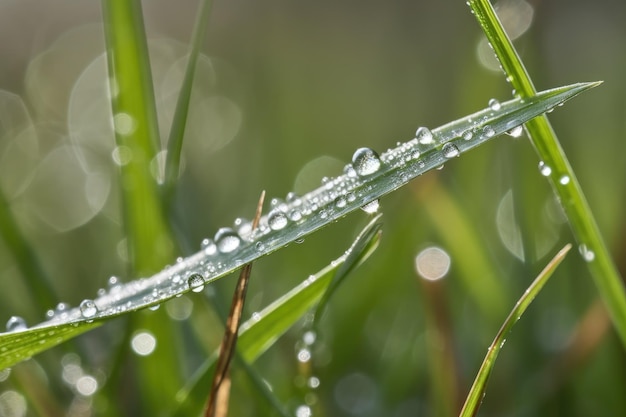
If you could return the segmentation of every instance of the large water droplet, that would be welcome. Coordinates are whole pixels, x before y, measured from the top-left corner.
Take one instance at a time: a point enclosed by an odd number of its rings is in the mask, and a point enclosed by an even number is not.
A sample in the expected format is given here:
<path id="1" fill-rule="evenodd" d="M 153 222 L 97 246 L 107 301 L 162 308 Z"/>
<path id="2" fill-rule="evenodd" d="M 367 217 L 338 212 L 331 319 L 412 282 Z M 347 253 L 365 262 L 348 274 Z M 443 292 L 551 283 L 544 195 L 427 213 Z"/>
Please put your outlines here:
<path id="1" fill-rule="evenodd" d="M 94 301 L 89 299 L 85 299 L 80 303 L 79 308 L 81 312 L 81 315 L 85 318 L 92 318 L 98 313 L 98 309 Z"/>
<path id="2" fill-rule="evenodd" d="M 551 175 L 552 171 L 551 167 L 544 162 L 542 161 L 540 161 L 538 165 L 539 170 L 541 175 L 546 177 L 550 175 Z"/>
<path id="3" fill-rule="evenodd" d="M 379 156 L 376 152 L 369 148 L 358 148 L 354 153 L 352 159 L 352 163 L 357 175 L 362 176 L 370 175 L 376 172 L 380 169 L 381 163 Z"/>
<path id="4" fill-rule="evenodd" d="M 443 155 L 447 158 L 451 158 L 458 157 L 460 154 L 458 147 L 451 143 L 447 143 L 443 146 L 442 151 Z"/>
<path id="5" fill-rule="evenodd" d="M 187 279 L 187 282 L 190 289 L 194 292 L 200 292 L 204 289 L 204 285 L 205 281 L 203 276 L 202 275 L 198 273 L 193 273 L 195 274 L 191 274 Z"/>
<path id="6" fill-rule="evenodd" d="M 498 111 L 501 109 L 501 105 L 500 103 L 497 99 L 493 98 L 489 100 L 488 104 L 492 111 Z"/>
<path id="7" fill-rule="evenodd" d="M 428 128 L 424 127 L 419 127 L 416 132 L 415 136 L 419 143 L 422 144 L 429 144 L 433 143 L 433 137 L 432 133 Z"/>
<path id="8" fill-rule="evenodd" d="M 232 252 L 238 248 L 241 242 L 241 238 L 239 236 L 232 228 L 225 227 L 219 229 L 214 236 L 214 240 L 216 244 L 218 250 L 222 253 L 228 253 Z"/>
<path id="9" fill-rule="evenodd" d="M 288 219 L 285 213 L 279 210 L 275 209 L 270 212 L 268 216 L 268 223 L 269 227 L 273 230 L 280 230 L 287 226 L 288 223 Z"/>
<path id="10" fill-rule="evenodd" d="M 521 125 L 519 125 L 506 132 L 506 133 L 514 138 L 518 138 L 522 136 L 523 132 L 523 126 Z"/>
<path id="11" fill-rule="evenodd" d="M 13 332 L 26 330 L 28 328 L 26 322 L 22 317 L 17 316 L 13 316 L 8 319 L 8 320 L 6 324 L 6 328 L 7 332 Z"/>
<path id="12" fill-rule="evenodd" d="M 378 199 L 374 200 L 373 200 L 368 203 L 367 203 L 361 207 L 362 210 L 369 214 L 373 214 L 377 212 L 379 208 L 379 200 Z"/>

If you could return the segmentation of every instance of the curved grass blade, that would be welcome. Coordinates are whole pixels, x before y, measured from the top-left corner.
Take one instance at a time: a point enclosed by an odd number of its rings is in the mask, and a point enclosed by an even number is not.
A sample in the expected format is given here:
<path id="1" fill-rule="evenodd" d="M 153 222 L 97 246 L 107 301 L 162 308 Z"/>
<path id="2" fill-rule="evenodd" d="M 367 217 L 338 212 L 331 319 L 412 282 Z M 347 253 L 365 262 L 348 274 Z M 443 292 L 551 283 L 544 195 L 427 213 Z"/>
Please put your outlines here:
<path id="1" fill-rule="evenodd" d="M 579 245 L 579 250 L 587 264 L 601 295 L 606 305 L 622 342 L 626 347 L 626 290 L 621 277 L 611 257 L 601 236 L 594 217 L 568 160 L 546 116 L 541 116 L 526 123 L 526 128 L 535 149 L 542 161 L 549 170 L 547 177 L 564 210 L 573 233 Z M 509 80 L 521 98 L 533 97 L 536 92 L 530 77 L 500 22 L 493 8 L 488 0 L 470 0 L 468 3 L 492 46 Z"/>
<path id="2" fill-rule="evenodd" d="M 167 145 L 167 155 L 163 188 L 166 201 L 171 197 L 180 169 L 180 158 L 191 97 L 193 84 L 197 63 L 197 59 L 199 55 L 203 40 L 206 34 L 212 3 L 210 0 L 203 0 L 200 3 L 196 21 L 193 32 L 191 46 L 185 74 L 178 98 Z"/>
<path id="3" fill-rule="evenodd" d="M 253 362 L 306 313 L 322 296 L 338 268 L 343 267 L 352 270 L 369 258 L 378 245 L 381 225 L 379 215 L 366 225 L 348 251 L 316 274 L 309 276 L 306 280 L 278 299 L 241 326 L 238 345 L 238 351 L 244 361 Z M 215 368 L 217 353 L 214 353 L 199 369 L 191 379 L 187 386 L 177 394 L 176 399 L 180 406 L 172 415 L 178 417 L 199 414 L 204 401 L 206 387 L 209 383 Z M 351 261 L 351 265 L 346 264 Z"/>
<path id="4" fill-rule="evenodd" d="M 262 218 L 259 228 L 254 232 L 238 235 L 232 231 L 216 234 L 216 244 L 211 243 L 200 251 L 148 278 L 139 279 L 120 286 L 114 293 L 107 293 L 94 300 L 98 311 L 92 316 L 85 318 L 79 308 L 72 309 L 62 318 L 56 318 L 40 324 L 29 331 L 38 332 L 56 326 L 89 320 L 100 321 L 158 304 L 191 290 L 188 280 L 191 275 L 198 274 L 203 276 L 205 284 L 226 276 L 246 264 L 271 253 L 339 219 L 405 184 L 414 178 L 489 140 L 518 126 L 590 88 L 598 83 L 580 83 L 545 91 L 525 100 L 516 99 L 504 102 L 498 111 L 488 108 L 432 130 L 432 142 L 424 144 L 415 139 L 388 150 L 380 156 L 380 165 L 376 171 L 368 175 L 358 176 L 351 164 L 346 166 L 346 173 L 330 180 L 319 188 L 301 197 L 291 197 L 283 204 Z M 0 366 L 10 366 L 13 362 L 0 360 Z M 4 336 L 0 333 L 0 346 Z M 147 242 L 148 248 L 155 242 Z"/>
<path id="5" fill-rule="evenodd" d="M 507 318 L 493 341 L 481 366 L 460 413 L 460 417 L 466 417 L 475 416 L 485 394 L 486 385 L 491 374 L 496 359 L 506 340 L 506 337 L 510 332 L 512 328 L 542 288 L 565 257 L 571 248 L 571 244 L 568 244 L 556 254 L 553 258 L 537 277 L 519 300 Z"/>

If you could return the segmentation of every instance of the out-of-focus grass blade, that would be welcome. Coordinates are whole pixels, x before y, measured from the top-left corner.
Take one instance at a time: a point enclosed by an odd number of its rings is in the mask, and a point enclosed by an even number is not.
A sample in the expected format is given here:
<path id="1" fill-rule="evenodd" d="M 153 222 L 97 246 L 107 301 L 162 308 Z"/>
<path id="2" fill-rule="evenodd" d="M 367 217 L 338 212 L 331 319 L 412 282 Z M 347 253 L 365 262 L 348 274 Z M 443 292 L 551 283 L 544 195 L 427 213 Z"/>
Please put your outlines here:
<path id="1" fill-rule="evenodd" d="M 185 74 L 179 94 L 174 115 L 167 145 L 167 155 L 163 188 L 166 201 L 171 197 L 179 173 L 180 165 L 180 158 L 187 120 L 198 57 L 208 25 L 209 18 L 211 10 L 212 1 L 208 0 L 201 0 L 192 37 L 191 46 Z"/>
<path id="2" fill-rule="evenodd" d="M 571 244 L 568 244 L 554 257 L 537 277 L 516 304 L 499 331 L 491 345 L 467 397 L 464 405 L 460 413 L 460 417 L 468 417 L 476 415 L 485 393 L 486 385 L 490 376 L 496 359 L 506 340 L 507 336 L 515 324 L 546 283 L 571 248 Z"/>
<path id="3" fill-rule="evenodd" d="M 308 311 L 322 296 L 329 284 L 336 270 L 349 260 L 355 263 L 350 269 L 363 262 L 371 255 L 378 245 L 381 225 L 380 215 L 371 220 L 359 235 L 349 250 L 316 274 L 309 276 L 306 280 L 278 299 L 241 326 L 238 346 L 238 350 L 242 358 L 249 362 L 253 362 Z M 186 387 L 177 394 L 176 399 L 179 405 L 172 416 L 180 417 L 199 414 L 204 403 L 205 392 L 214 371 L 217 353 L 214 353 L 199 369 Z M 359 253 L 361 256 L 350 256 L 351 253 Z"/>
<path id="4" fill-rule="evenodd" d="M 526 122 L 526 128 L 530 138 L 544 166 L 544 171 L 554 191 L 559 198 L 579 246 L 580 251 L 589 268 L 601 295 L 610 313 L 611 317 L 623 344 L 626 346 L 626 290 L 621 277 L 611 257 L 601 236 L 594 217 L 568 160 L 546 116 L 545 115 Z M 492 46 L 509 80 L 522 99 L 534 96 L 536 92 L 530 77 L 497 16 L 489 0 L 470 0 L 468 3 Z"/>
<path id="5" fill-rule="evenodd" d="M 132 276 L 139 276 L 155 273 L 175 258 L 175 249 L 158 191 L 157 184 L 150 171 L 150 164 L 157 153 L 159 138 L 156 109 L 147 43 L 140 0 L 103 0 L 102 4 L 114 128 L 117 146 L 128 154 L 128 162 L 120 167 L 125 234 Z M 180 369 L 174 343 L 160 343 L 153 353 L 138 363 L 138 386 L 144 399 L 138 404 L 140 413 L 155 415 L 163 408 L 168 408 L 163 403 L 164 399 L 171 398 L 181 384 Z M 176 340 L 172 324 L 164 310 L 154 312 L 133 316 L 128 331 L 148 331 L 159 341 Z"/>
<path id="6" fill-rule="evenodd" d="M 11 251 L 19 269 L 28 287 L 32 293 L 35 303 L 30 303 L 40 310 L 38 312 L 43 318 L 48 308 L 52 308 L 58 300 L 55 299 L 54 292 L 37 256 L 32 247 L 18 228 L 17 223 L 11 211 L 11 206 L 0 189 L 0 235 L 5 242 L 7 250 Z"/>

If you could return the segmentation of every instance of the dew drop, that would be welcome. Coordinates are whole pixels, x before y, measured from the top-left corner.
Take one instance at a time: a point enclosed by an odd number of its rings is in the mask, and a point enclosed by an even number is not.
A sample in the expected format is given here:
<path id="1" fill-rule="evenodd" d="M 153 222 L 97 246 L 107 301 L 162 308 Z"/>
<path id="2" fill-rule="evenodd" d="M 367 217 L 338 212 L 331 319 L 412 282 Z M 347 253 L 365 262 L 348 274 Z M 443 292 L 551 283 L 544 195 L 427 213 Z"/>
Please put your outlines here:
<path id="1" fill-rule="evenodd" d="M 287 226 L 288 223 L 288 219 L 285 213 L 279 210 L 275 209 L 270 212 L 268 216 L 268 223 L 269 227 L 273 230 L 280 230 Z"/>
<path id="2" fill-rule="evenodd" d="M 204 288 L 204 282 L 205 284 L 204 278 L 201 274 L 195 273 L 193 274 L 192 274 L 187 278 L 187 282 L 190 289 L 194 292 L 201 292 Z"/>
<path id="3" fill-rule="evenodd" d="M 494 136 L 495 136 L 495 132 L 493 128 L 490 126 L 488 125 L 483 128 L 483 133 L 485 137 L 490 138 Z"/>
<path id="4" fill-rule="evenodd" d="M 522 136 L 523 132 L 523 126 L 521 125 L 519 125 L 506 132 L 508 135 L 514 138 L 518 138 Z"/>
<path id="5" fill-rule="evenodd" d="M 289 212 L 289 219 L 296 222 L 302 219 L 303 215 L 301 211 L 297 209 L 293 209 L 293 210 Z"/>
<path id="6" fill-rule="evenodd" d="M 432 133 L 429 128 L 423 127 L 419 127 L 416 132 L 415 136 L 419 143 L 422 144 L 429 144 L 433 143 L 433 137 Z"/>
<path id="7" fill-rule="evenodd" d="M 94 301 L 89 299 L 85 299 L 80 303 L 79 307 L 81 314 L 83 318 L 93 318 L 98 312 L 97 306 L 96 305 Z"/>
<path id="8" fill-rule="evenodd" d="M 498 111 L 501 109 L 501 105 L 500 103 L 497 99 L 493 98 L 489 100 L 488 104 L 492 111 Z"/>
<path id="9" fill-rule="evenodd" d="M 13 316 L 8 319 L 8 320 L 6 324 L 6 328 L 7 332 L 12 332 L 23 331 L 27 329 L 28 328 L 26 322 L 22 317 L 17 316 Z"/>
<path id="10" fill-rule="evenodd" d="M 339 196 L 335 199 L 334 203 L 337 208 L 343 208 L 346 206 L 347 202 L 345 197 L 343 196 Z"/>
<path id="11" fill-rule="evenodd" d="M 443 154 L 446 158 L 452 158 L 457 157 L 461 154 L 457 146 L 451 143 L 447 143 L 443 146 L 442 150 Z"/>
<path id="12" fill-rule="evenodd" d="M 304 349 L 300 349 L 297 353 L 297 358 L 299 362 L 303 363 L 307 362 L 311 360 L 311 351 L 306 348 L 302 348 Z"/>
<path id="13" fill-rule="evenodd" d="M 559 183 L 562 185 L 566 185 L 570 183 L 570 177 L 568 175 L 564 175 L 559 178 Z"/>
<path id="14" fill-rule="evenodd" d="M 376 199 L 367 203 L 361 207 L 362 210 L 369 214 L 373 214 L 377 212 L 379 208 L 379 201 L 380 200 Z"/>
<path id="15" fill-rule="evenodd" d="M 595 253 L 584 244 L 580 244 L 578 248 L 579 252 L 584 260 L 587 262 L 592 262 L 595 258 Z"/>
<path id="16" fill-rule="evenodd" d="M 469 141 L 467 140 L 471 140 L 473 136 L 473 133 L 471 129 L 467 129 L 462 135 L 463 139 Z"/>
<path id="17" fill-rule="evenodd" d="M 232 252 L 238 248 L 241 242 L 241 238 L 239 236 L 232 228 L 225 227 L 219 229 L 214 236 L 214 240 L 216 244 L 218 250 L 222 253 L 228 253 Z"/>
<path id="18" fill-rule="evenodd" d="M 265 244 L 263 242 L 259 241 L 255 244 L 255 248 L 257 252 L 263 252 L 263 251 L 265 248 Z"/>
<path id="19" fill-rule="evenodd" d="M 204 239 L 203 239 L 201 243 L 201 247 L 207 255 L 212 255 L 216 253 L 217 249 L 217 248 L 215 244 L 212 239 L 206 238 Z"/>
<path id="20" fill-rule="evenodd" d="M 373 150 L 369 148 L 358 148 L 354 153 L 352 158 L 352 162 L 355 172 L 360 176 L 365 176 L 373 174 L 379 170 L 381 165 L 380 159 L 377 153 Z"/>
<path id="21" fill-rule="evenodd" d="M 542 161 L 540 161 L 538 165 L 539 171 L 542 176 L 546 177 L 550 175 L 551 175 L 552 171 L 551 167 L 544 162 Z"/>

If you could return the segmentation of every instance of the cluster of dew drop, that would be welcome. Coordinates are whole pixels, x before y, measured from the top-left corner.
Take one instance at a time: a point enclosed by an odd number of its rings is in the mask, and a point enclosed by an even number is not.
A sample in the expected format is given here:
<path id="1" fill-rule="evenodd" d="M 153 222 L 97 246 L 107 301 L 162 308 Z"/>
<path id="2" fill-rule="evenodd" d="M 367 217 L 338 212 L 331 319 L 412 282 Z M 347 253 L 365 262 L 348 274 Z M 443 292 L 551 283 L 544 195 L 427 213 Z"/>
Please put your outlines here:
<path id="1" fill-rule="evenodd" d="M 250 221 L 242 218 L 236 219 L 231 226 L 219 228 L 212 238 L 205 238 L 201 243 L 200 251 L 186 258 L 179 258 L 176 263 L 153 276 L 122 284 L 115 276 L 109 279 L 108 288 L 99 290 L 97 299 L 84 299 L 77 308 L 71 308 L 63 303 L 47 313 L 46 320 L 40 326 L 69 322 L 90 321 L 146 307 L 157 308 L 160 303 L 189 291 L 201 292 L 206 284 L 258 257 L 293 241 L 300 242 L 303 236 L 345 215 L 356 207 L 360 207 L 371 215 L 379 210 L 378 195 L 399 187 L 429 169 L 442 166 L 445 161 L 457 157 L 470 146 L 464 145 L 495 136 L 496 132 L 488 123 L 489 117 L 501 110 L 502 106 L 497 100 L 491 99 L 487 109 L 474 120 L 467 118 L 470 127 L 460 131 L 432 131 L 426 127 L 418 127 L 412 140 L 403 142 L 381 154 L 367 147 L 357 149 L 341 175 L 335 178 L 324 178 L 320 187 L 302 196 L 289 192 L 284 199 L 272 198 L 268 214 L 262 217 L 258 227 L 253 229 Z M 7 323 L 7 331 L 26 330 L 26 325 L 12 318 L 11 323 Z M 513 119 L 508 133 L 517 137 L 522 133 L 521 123 Z"/>

